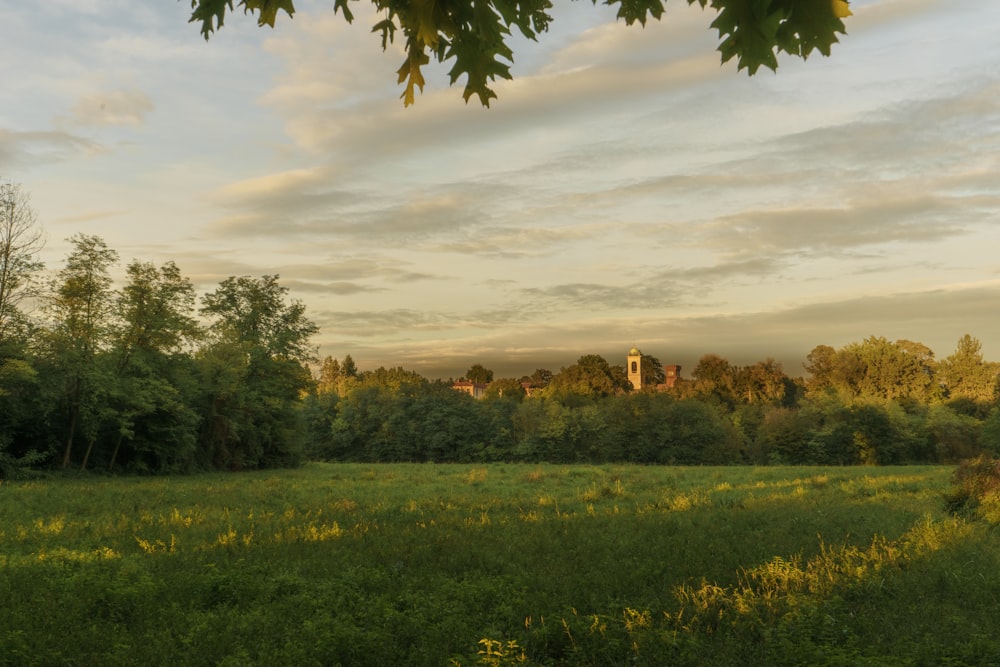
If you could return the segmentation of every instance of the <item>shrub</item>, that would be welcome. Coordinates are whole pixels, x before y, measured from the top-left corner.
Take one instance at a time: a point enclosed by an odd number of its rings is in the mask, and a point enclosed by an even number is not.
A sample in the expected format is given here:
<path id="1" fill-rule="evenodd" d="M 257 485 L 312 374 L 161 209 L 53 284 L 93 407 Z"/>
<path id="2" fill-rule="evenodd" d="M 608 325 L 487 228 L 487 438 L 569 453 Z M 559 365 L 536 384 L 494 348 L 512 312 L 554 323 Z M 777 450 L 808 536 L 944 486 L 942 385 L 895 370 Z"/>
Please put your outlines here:
<path id="1" fill-rule="evenodd" d="M 976 458 L 965 461 L 955 471 L 952 482 L 952 487 L 945 497 L 948 510 L 954 513 L 971 512 L 975 513 L 982 506 L 989 508 L 996 505 L 997 497 L 1000 493 L 1000 460 L 983 455 Z"/>

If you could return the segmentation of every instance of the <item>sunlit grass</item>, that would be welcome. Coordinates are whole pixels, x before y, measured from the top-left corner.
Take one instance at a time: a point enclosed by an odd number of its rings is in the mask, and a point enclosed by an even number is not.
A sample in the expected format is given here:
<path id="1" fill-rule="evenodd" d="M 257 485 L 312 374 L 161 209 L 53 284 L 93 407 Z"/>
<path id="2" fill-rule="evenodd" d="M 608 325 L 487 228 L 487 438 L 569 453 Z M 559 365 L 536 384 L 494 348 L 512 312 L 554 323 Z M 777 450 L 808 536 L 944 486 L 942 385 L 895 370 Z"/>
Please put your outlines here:
<path id="1" fill-rule="evenodd" d="M 671 468 L 631 466 L 387 465 L 313 465 L 291 471 L 151 479 L 75 478 L 3 484 L 0 490 L 0 629 L 0 665 L 62 664 L 507 664 L 514 658 L 534 664 L 822 664 L 824 654 L 855 665 L 859 658 L 909 654 L 912 664 L 935 664 L 931 658 L 965 659 L 967 645 L 986 656 L 998 657 L 998 643 L 982 633 L 986 620 L 1000 613 L 1000 541 L 994 529 L 948 517 L 941 501 L 952 471 L 941 467 L 871 468 Z M 948 610 L 949 630 L 935 636 L 931 608 Z"/>

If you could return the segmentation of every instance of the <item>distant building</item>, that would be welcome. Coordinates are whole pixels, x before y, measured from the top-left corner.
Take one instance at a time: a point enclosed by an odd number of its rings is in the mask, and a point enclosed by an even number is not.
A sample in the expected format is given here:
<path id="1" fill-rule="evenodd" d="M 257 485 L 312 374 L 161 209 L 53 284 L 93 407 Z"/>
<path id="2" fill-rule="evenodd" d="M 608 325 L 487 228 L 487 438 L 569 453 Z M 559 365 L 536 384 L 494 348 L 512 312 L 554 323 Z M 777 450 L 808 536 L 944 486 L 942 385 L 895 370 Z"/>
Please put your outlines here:
<path id="1" fill-rule="evenodd" d="M 681 365 L 664 365 L 663 367 L 665 374 L 665 382 L 661 385 L 657 385 L 657 389 L 668 389 L 673 387 L 680 376 L 681 369 Z"/>
<path id="2" fill-rule="evenodd" d="M 480 399 L 484 398 L 488 385 L 483 383 L 477 383 L 466 380 L 461 380 L 452 383 L 452 388 L 466 393 L 476 399 Z"/>
<path id="3" fill-rule="evenodd" d="M 633 389 L 637 391 L 643 389 L 642 374 L 642 353 L 636 346 L 629 350 L 627 357 L 627 376 L 629 381 L 632 385 Z M 655 385 L 655 389 L 661 391 L 672 388 L 680 376 L 681 366 L 677 365 L 664 365 L 665 381 L 661 384 Z"/>
<path id="4" fill-rule="evenodd" d="M 642 378 L 641 374 L 642 366 L 642 359 L 640 350 L 636 347 L 629 349 L 627 360 L 627 377 L 634 390 L 639 391 L 642 387 Z"/>

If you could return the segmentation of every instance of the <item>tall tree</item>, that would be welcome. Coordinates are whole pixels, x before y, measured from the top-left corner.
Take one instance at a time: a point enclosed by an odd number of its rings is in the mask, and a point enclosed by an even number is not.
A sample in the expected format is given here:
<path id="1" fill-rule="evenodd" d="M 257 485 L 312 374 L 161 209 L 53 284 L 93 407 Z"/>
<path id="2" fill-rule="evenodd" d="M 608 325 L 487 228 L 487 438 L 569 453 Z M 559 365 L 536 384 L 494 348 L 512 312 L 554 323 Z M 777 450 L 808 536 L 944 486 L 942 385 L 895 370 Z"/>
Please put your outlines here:
<path id="1" fill-rule="evenodd" d="M 302 302 L 287 299 L 288 290 L 279 284 L 277 275 L 265 275 L 258 279 L 245 276 L 228 278 L 213 292 L 204 296 L 201 313 L 213 319 L 209 325 L 209 345 L 202 349 L 200 357 L 207 396 L 203 438 L 213 466 L 230 468 L 267 467 L 296 463 L 299 452 L 297 410 L 300 396 L 313 382 L 305 363 L 313 360 L 312 337 L 319 328 L 307 318 Z"/>
<path id="2" fill-rule="evenodd" d="M 837 351 L 829 345 L 817 345 L 807 356 L 807 360 L 803 365 L 809 376 L 807 380 L 807 386 L 810 391 L 819 390 L 832 386 L 837 363 Z"/>
<path id="3" fill-rule="evenodd" d="M 859 343 L 846 345 L 842 352 L 855 355 L 864 370 L 856 386 L 857 395 L 868 398 L 885 398 L 893 400 L 904 398 L 923 400 L 929 398 L 933 390 L 934 367 L 933 354 L 925 345 L 904 340 L 891 342 L 883 337 L 872 336 Z"/>
<path id="4" fill-rule="evenodd" d="M 655 387 L 666 382 L 666 374 L 662 364 L 657 357 L 643 353 L 641 357 L 640 372 L 642 387 Z"/>
<path id="5" fill-rule="evenodd" d="M 44 246 L 44 237 L 41 229 L 38 225 L 36 215 L 30 204 L 30 197 L 19 184 L 0 184 L 0 355 L 6 344 L 23 322 L 19 307 L 22 301 L 36 294 L 34 279 L 44 266 L 37 256 Z"/>
<path id="6" fill-rule="evenodd" d="M 134 261 L 126 267 L 127 283 L 118 296 L 116 309 L 120 317 L 114 338 L 116 387 L 113 396 L 114 447 L 108 463 L 109 469 L 115 466 L 123 444 L 130 443 L 136 458 L 131 464 L 138 468 L 162 471 L 184 466 L 191 460 L 196 434 L 197 417 L 188 405 L 190 399 L 182 389 L 189 374 L 187 356 L 182 354 L 200 336 L 200 329 L 194 319 L 195 295 L 193 286 L 172 261 L 158 267 L 150 263 Z"/>
<path id="7" fill-rule="evenodd" d="M 1000 376 L 1000 364 L 984 361 L 979 340 L 966 333 L 958 342 L 954 353 L 943 360 L 938 367 L 938 377 L 951 399 L 965 398 L 977 402 L 993 402 L 997 395 L 998 374 Z"/>
<path id="8" fill-rule="evenodd" d="M 781 364 L 768 356 L 766 360 L 738 369 L 735 375 L 734 384 L 735 395 L 741 400 L 749 404 L 763 403 L 775 405 L 780 404 L 785 398 L 792 385 L 791 381 L 783 371 Z"/>
<path id="9" fill-rule="evenodd" d="M 62 466 L 67 467 L 70 463 L 74 441 L 78 431 L 83 430 L 91 447 L 95 441 L 110 384 L 105 368 L 98 363 L 97 354 L 109 345 L 114 305 L 110 267 L 118 261 L 118 252 L 108 248 L 101 237 L 78 234 L 69 239 L 73 249 L 53 281 L 48 307 L 52 317 L 51 350 L 64 379 L 64 395 L 68 420 Z"/>
<path id="10" fill-rule="evenodd" d="M 543 368 L 539 368 L 534 371 L 528 379 L 531 383 L 532 388 L 538 389 L 548 386 L 554 376 L 553 371 Z"/>
<path id="11" fill-rule="evenodd" d="M 730 364 L 728 360 L 715 354 L 706 354 L 701 357 L 692 372 L 695 393 L 701 396 L 710 397 L 724 405 L 732 406 L 736 402 L 735 389 L 735 377 L 737 370 Z"/>
<path id="12" fill-rule="evenodd" d="M 581 356 L 575 364 L 561 369 L 559 373 L 553 376 L 546 389 L 547 395 L 564 398 L 572 396 L 596 398 L 624 392 L 630 387 L 623 367 L 613 367 L 600 355 L 590 354 Z"/>
<path id="13" fill-rule="evenodd" d="M 488 384 L 493 381 L 494 374 L 493 370 L 485 368 L 482 364 L 476 363 L 467 370 L 465 377 L 472 382 L 482 384 Z"/>
<path id="14" fill-rule="evenodd" d="M 117 337 L 118 367 L 123 368 L 133 362 L 136 355 L 166 355 L 179 353 L 200 336 L 200 329 L 194 319 L 195 295 L 194 287 L 173 262 L 168 262 L 158 268 L 151 263 L 145 263 L 135 260 L 126 267 L 127 283 L 118 298 L 118 310 L 121 320 Z"/>
<path id="15" fill-rule="evenodd" d="M 356 377 L 358 373 L 356 365 L 351 355 L 347 354 L 343 360 L 340 367 L 342 376 L 350 378 Z"/>
<path id="16" fill-rule="evenodd" d="M 337 392 L 338 382 L 341 377 L 341 367 L 338 360 L 328 355 L 323 360 L 319 373 L 319 377 L 317 383 L 317 392 L 321 394 L 329 394 Z"/>
<path id="17" fill-rule="evenodd" d="M 381 34 L 383 50 L 401 31 L 406 55 L 398 72 L 398 83 L 407 85 L 402 95 L 406 105 L 413 104 L 416 89 L 424 89 L 423 67 L 433 58 L 440 62 L 453 61 L 449 74 L 452 85 L 463 76 L 467 77 L 463 97 L 467 101 L 475 94 L 486 107 L 495 94 L 488 84 L 498 78 L 511 79 L 508 62 L 513 62 L 513 53 L 507 42 L 514 28 L 531 40 L 549 28 L 551 0 L 518 0 L 514 3 L 498 0 L 425 3 L 405 0 L 372 0 L 380 18 L 371 30 Z M 832 46 L 845 31 L 842 19 L 851 14 L 846 0 L 687 0 L 719 12 L 710 26 L 719 32 L 722 63 L 736 58 L 739 67 L 753 74 L 762 66 L 775 70 L 778 65 L 776 54 L 784 53 L 804 59 L 817 50 L 828 57 Z M 227 8 L 233 9 L 233 0 L 192 0 L 191 22 L 200 23 L 205 38 L 223 24 Z M 665 0 L 606 0 L 606 4 L 618 5 L 618 17 L 629 25 L 663 17 Z M 246 12 L 258 14 L 258 25 L 274 26 L 279 10 L 291 16 L 294 12 L 293 0 L 239 0 L 238 5 Z M 348 22 L 354 19 L 347 0 L 333 0 L 334 11 L 341 11 Z"/>

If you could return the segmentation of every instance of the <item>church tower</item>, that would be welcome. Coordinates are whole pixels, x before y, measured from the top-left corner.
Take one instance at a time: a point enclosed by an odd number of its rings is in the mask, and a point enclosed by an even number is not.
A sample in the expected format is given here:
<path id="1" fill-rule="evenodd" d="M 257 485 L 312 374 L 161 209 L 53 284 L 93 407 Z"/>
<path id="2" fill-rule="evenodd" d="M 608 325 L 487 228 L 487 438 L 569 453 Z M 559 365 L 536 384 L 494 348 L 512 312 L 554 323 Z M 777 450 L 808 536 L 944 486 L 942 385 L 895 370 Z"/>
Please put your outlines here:
<path id="1" fill-rule="evenodd" d="M 636 347 L 632 347 L 628 354 L 627 361 L 627 378 L 635 391 L 641 390 L 642 386 L 641 366 L 642 364 L 641 351 Z"/>

